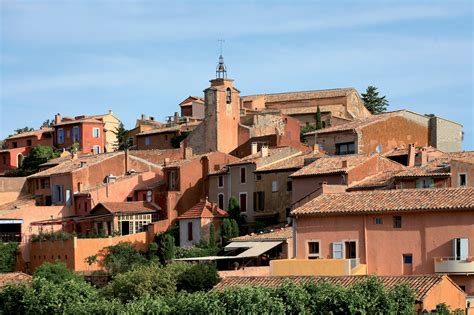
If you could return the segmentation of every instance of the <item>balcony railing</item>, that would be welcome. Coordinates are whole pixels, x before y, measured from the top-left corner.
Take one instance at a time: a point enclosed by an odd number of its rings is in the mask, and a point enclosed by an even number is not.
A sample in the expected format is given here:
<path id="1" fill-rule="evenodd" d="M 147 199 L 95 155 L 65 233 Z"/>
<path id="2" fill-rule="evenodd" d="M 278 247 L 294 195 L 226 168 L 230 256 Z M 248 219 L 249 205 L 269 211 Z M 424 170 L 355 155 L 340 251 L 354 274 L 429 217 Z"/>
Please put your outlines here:
<path id="1" fill-rule="evenodd" d="M 3 242 L 21 242 L 21 233 L 17 232 L 0 232 L 0 240 Z"/>
<path id="2" fill-rule="evenodd" d="M 469 274 L 474 273 L 474 256 L 470 256 L 464 259 L 460 259 L 459 257 L 438 257 L 434 258 L 435 273 L 456 274 Z"/>
<path id="3" fill-rule="evenodd" d="M 352 258 L 354 259 L 350 259 L 350 262 L 351 270 L 358 266 L 360 263 L 360 258 Z"/>

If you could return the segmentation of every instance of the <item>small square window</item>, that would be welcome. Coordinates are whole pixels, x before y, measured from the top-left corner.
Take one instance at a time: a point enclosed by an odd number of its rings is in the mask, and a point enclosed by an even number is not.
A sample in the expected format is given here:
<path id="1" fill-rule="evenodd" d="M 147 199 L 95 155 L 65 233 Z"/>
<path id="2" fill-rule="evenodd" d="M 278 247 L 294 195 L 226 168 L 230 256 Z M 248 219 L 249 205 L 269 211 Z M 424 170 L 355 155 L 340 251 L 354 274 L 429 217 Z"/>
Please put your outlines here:
<path id="1" fill-rule="evenodd" d="M 403 257 L 403 263 L 406 264 L 411 264 L 409 265 L 413 264 L 413 259 L 412 254 L 404 254 Z"/>
<path id="2" fill-rule="evenodd" d="M 276 181 L 272 181 L 272 192 L 278 192 L 278 182 Z"/>
<path id="3" fill-rule="evenodd" d="M 218 187 L 221 188 L 224 186 L 224 179 L 222 175 L 219 175 L 218 178 Z"/>
<path id="4" fill-rule="evenodd" d="M 150 137 L 145 137 L 145 145 L 148 146 L 150 145 L 151 141 L 150 142 Z"/>
<path id="5" fill-rule="evenodd" d="M 100 136 L 100 129 L 98 128 L 93 128 L 93 137 L 95 138 L 99 138 Z"/>
<path id="6" fill-rule="evenodd" d="M 256 180 L 258 181 L 262 180 L 262 175 L 258 174 L 256 176 Z"/>
<path id="7" fill-rule="evenodd" d="M 393 216 L 393 227 L 396 228 L 401 228 L 402 226 L 402 217 L 400 216 Z"/>
<path id="8" fill-rule="evenodd" d="M 383 219 L 379 217 L 375 217 L 377 218 L 374 218 L 374 224 L 377 225 L 382 225 L 383 223 Z"/>
<path id="9" fill-rule="evenodd" d="M 459 187 L 465 187 L 467 184 L 467 178 L 466 174 L 459 174 Z"/>
<path id="10" fill-rule="evenodd" d="M 32 140 L 28 139 L 27 142 L 27 146 L 32 146 Z"/>
<path id="11" fill-rule="evenodd" d="M 312 242 L 308 242 L 308 259 L 318 259 L 320 254 L 320 246 L 319 242 L 311 241 Z"/>

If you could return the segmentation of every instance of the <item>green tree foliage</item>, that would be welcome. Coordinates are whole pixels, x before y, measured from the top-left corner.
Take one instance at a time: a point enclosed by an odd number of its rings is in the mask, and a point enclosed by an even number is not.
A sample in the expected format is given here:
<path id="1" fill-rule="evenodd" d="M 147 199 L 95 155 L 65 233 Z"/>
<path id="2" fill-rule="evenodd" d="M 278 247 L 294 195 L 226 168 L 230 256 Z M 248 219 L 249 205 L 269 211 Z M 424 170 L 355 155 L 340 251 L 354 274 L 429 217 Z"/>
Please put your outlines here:
<path id="1" fill-rule="evenodd" d="M 112 281 L 103 289 L 103 293 L 106 298 L 117 298 L 123 302 L 126 302 L 148 294 L 154 296 L 168 296 L 173 294 L 176 290 L 176 280 L 173 278 L 171 273 L 155 264 L 147 266 L 137 266 L 127 272 L 116 275 Z"/>
<path id="2" fill-rule="evenodd" d="M 127 271 L 134 267 L 139 265 L 143 265 L 148 263 L 147 259 L 142 254 L 135 250 L 131 244 L 123 242 L 113 246 L 106 247 L 104 253 L 102 253 L 103 259 L 99 261 L 100 265 L 105 268 L 108 273 L 114 275 L 118 273 L 122 273 Z"/>
<path id="3" fill-rule="evenodd" d="M 36 278 L 43 278 L 47 280 L 56 284 L 59 284 L 66 281 L 73 280 L 81 280 L 82 278 L 69 269 L 67 267 L 64 263 L 60 262 L 53 263 L 45 262 L 41 266 L 36 269 L 33 275 Z"/>
<path id="4" fill-rule="evenodd" d="M 362 99 L 366 108 L 373 114 L 378 114 L 386 111 L 388 106 L 389 106 L 389 103 L 385 96 L 379 97 L 379 92 L 378 92 L 376 87 L 372 86 L 368 86 L 366 90 L 366 93 L 362 93 Z"/>
<path id="5" fill-rule="evenodd" d="M 234 219 L 226 218 L 224 218 L 222 223 L 221 230 L 221 235 L 224 242 L 225 243 L 229 242 L 229 240 L 235 237 L 239 236 L 239 228 L 237 223 Z"/>
<path id="6" fill-rule="evenodd" d="M 42 123 L 41 127 L 52 127 L 55 123 L 54 119 L 50 120 L 51 119 L 47 119 Z"/>
<path id="7" fill-rule="evenodd" d="M 0 273 L 12 272 L 14 269 L 16 263 L 18 251 L 18 243 L 16 242 L 1 242 L 0 240 Z"/>
<path id="8" fill-rule="evenodd" d="M 317 106 L 316 119 L 316 130 L 322 129 L 323 128 L 322 123 L 322 116 L 321 111 L 319 105 Z"/>
<path id="9" fill-rule="evenodd" d="M 111 131 L 116 135 L 117 140 L 114 143 L 114 150 L 118 151 L 118 150 L 122 151 L 128 149 L 131 145 L 130 141 L 127 139 L 127 135 L 128 131 L 124 126 L 122 122 L 121 121 L 118 127 L 117 127 L 115 131 Z"/>
<path id="10" fill-rule="evenodd" d="M 177 280 L 177 288 L 179 291 L 183 290 L 190 293 L 198 291 L 207 291 L 213 288 L 220 280 L 217 270 L 214 266 L 206 264 L 194 264 L 191 268 L 184 272 L 178 275 Z"/>
<path id="11" fill-rule="evenodd" d="M 0 291 L 0 314 L 26 314 L 26 306 L 23 299 L 27 291 L 31 289 L 29 285 L 24 283 L 10 283 L 3 287 Z"/>
<path id="12" fill-rule="evenodd" d="M 39 171 L 39 166 L 44 163 L 51 159 L 59 157 L 59 152 L 55 151 L 52 147 L 48 146 L 39 146 L 32 148 L 28 156 L 25 157 L 22 164 L 20 168 L 11 171 L 8 175 L 13 176 L 27 176 L 35 173 Z"/>
<path id="13" fill-rule="evenodd" d="M 172 138 L 171 139 L 171 144 L 173 148 L 180 148 L 180 143 L 188 136 L 190 132 L 181 132 L 180 134 L 175 136 Z"/>
<path id="14" fill-rule="evenodd" d="M 154 241 L 157 243 L 158 247 L 158 255 L 160 262 L 164 265 L 171 260 L 175 258 L 175 254 L 176 250 L 175 240 L 172 234 L 168 232 L 162 232 L 164 233 L 157 234 Z"/>
<path id="15" fill-rule="evenodd" d="M 209 241 L 208 243 L 210 247 L 216 247 L 215 227 L 213 223 L 212 222 L 209 226 Z"/>
<path id="16" fill-rule="evenodd" d="M 33 128 L 26 126 L 27 127 L 19 128 L 14 130 L 15 134 L 19 134 L 27 132 L 34 131 L 34 128 Z"/>

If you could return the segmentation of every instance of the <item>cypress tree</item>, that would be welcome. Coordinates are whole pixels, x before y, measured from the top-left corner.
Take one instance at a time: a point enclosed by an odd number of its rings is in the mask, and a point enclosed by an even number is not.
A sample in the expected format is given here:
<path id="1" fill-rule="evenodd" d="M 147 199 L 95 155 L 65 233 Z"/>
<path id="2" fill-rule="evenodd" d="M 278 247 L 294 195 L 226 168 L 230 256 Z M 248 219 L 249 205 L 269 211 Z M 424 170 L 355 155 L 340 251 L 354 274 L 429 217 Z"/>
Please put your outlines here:
<path id="1" fill-rule="evenodd" d="M 316 130 L 322 129 L 322 122 L 321 111 L 319 105 L 317 106 L 316 119 Z"/>

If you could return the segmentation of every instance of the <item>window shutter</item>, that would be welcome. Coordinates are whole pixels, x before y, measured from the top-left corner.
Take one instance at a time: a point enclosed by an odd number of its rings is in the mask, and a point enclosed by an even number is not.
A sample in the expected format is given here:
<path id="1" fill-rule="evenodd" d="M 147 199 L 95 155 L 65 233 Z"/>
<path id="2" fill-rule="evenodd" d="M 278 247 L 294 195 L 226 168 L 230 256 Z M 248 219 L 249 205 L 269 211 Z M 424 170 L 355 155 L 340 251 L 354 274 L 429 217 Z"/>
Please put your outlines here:
<path id="1" fill-rule="evenodd" d="M 343 259 L 343 254 L 344 244 L 341 242 L 333 242 L 333 259 Z"/>
<path id="2" fill-rule="evenodd" d="M 461 260 L 465 260 L 467 259 L 469 255 L 468 250 L 468 239 L 466 238 L 461 238 L 460 241 L 460 258 Z"/>

